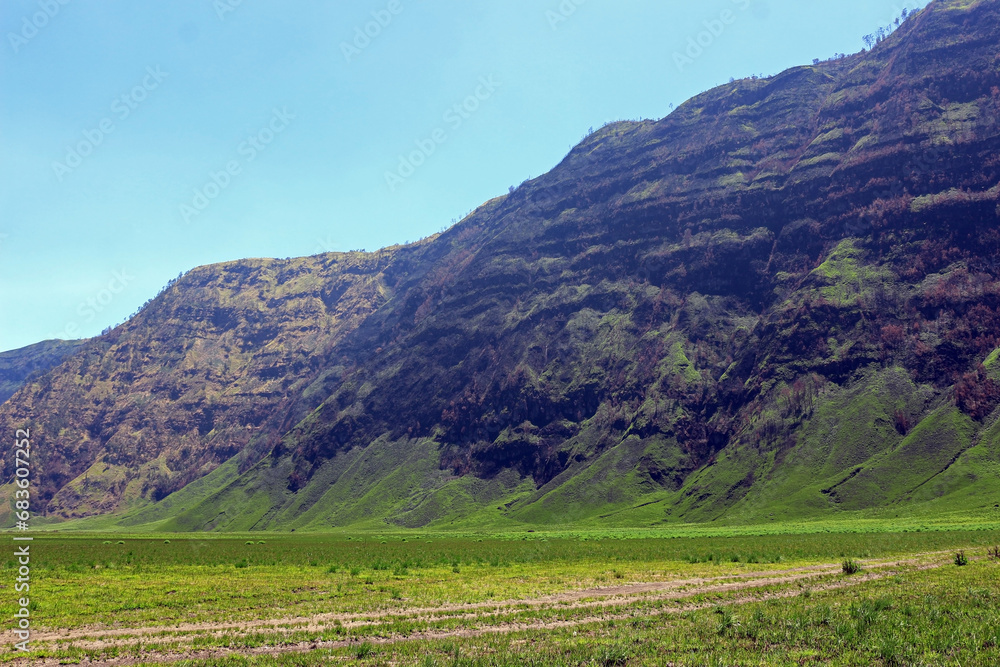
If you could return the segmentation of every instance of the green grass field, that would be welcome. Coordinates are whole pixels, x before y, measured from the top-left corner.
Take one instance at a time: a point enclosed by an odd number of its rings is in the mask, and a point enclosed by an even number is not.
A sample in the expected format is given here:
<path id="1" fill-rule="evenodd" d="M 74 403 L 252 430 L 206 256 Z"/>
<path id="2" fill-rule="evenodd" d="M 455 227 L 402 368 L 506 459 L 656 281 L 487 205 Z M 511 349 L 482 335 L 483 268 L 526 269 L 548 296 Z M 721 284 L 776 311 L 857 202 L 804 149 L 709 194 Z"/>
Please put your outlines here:
<path id="1" fill-rule="evenodd" d="M 8 664 L 221 665 L 415 664 L 422 665 L 1000 665 L 1000 565 L 988 556 L 988 548 L 1000 543 L 1000 526 L 982 518 L 907 527 L 874 520 L 864 525 L 828 523 L 716 529 L 691 526 L 662 531 L 586 531 L 461 534 L 418 532 L 220 535 L 37 534 L 32 549 L 33 653 L 16 653 L 7 641 L 0 660 Z M 13 618 L 15 559 L 0 560 L 1 616 Z M 850 558 L 862 562 L 862 571 L 846 575 L 842 563 Z M 970 564 L 957 566 L 953 555 L 963 549 Z"/>

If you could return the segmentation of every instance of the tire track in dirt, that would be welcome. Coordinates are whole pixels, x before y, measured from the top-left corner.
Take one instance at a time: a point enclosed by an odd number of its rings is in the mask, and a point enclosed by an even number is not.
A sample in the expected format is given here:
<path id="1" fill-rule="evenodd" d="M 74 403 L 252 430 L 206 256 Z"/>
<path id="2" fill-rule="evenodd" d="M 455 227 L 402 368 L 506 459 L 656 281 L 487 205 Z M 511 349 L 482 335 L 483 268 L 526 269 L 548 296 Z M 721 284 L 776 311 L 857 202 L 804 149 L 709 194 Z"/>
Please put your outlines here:
<path id="1" fill-rule="evenodd" d="M 452 620 L 490 620 L 491 615 L 499 621 L 479 628 L 417 632 L 393 637 L 363 637 L 372 644 L 391 644 L 400 642 L 474 637 L 489 634 L 530 630 L 558 629 L 611 620 L 625 620 L 644 614 L 655 616 L 701 610 L 721 605 L 736 605 L 798 596 L 802 590 L 796 589 L 752 594 L 753 590 L 770 586 L 790 585 L 835 574 L 841 570 L 839 565 L 830 564 L 766 572 L 744 573 L 721 577 L 635 584 L 565 592 L 557 595 L 498 603 L 477 603 L 359 614 L 322 614 L 314 617 L 238 623 L 199 624 L 179 628 L 149 627 L 71 633 L 48 633 L 36 636 L 35 642 L 71 642 L 77 648 L 93 650 L 122 649 L 126 652 L 144 639 L 162 643 L 185 643 L 205 634 L 228 635 L 270 630 L 280 632 L 319 632 L 334 624 L 347 628 L 378 626 L 380 621 L 397 618 L 419 621 Z M 314 650 L 343 648 L 358 644 L 362 637 L 349 640 L 304 642 L 237 649 L 219 648 L 150 653 L 141 658 L 115 658 L 81 663 L 95 666 L 124 667 L 155 662 L 169 663 L 185 660 L 211 660 L 233 655 L 254 656 L 302 653 Z M 623 607 L 649 601 L 683 600 L 700 594 L 752 591 L 747 595 L 723 602 L 695 603 L 646 611 L 636 609 L 614 614 L 591 615 L 570 620 L 554 620 L 529 623 L 502 620 L 503 616 L 534 608 L 547 608 L 560 611 L 618 606 Z M 940 567 L 944 562 L 928 562 L 925 557 L 900 560 L 867 562 L 866 567 L 871 571 L 859 577 L 812 586 L 813 591 L 837 590 L 895 575 L 899 568 L 922 570 Z M 8 664 L 45 666 L 62 664 L 58 659 L 28 661 L 16 659 Z M 489 613 L 453 613 L 485 610 Z"/>
<path id="2" fill-rule="evenodd" d="M 113 628 L 87 627 L 69 631 L 44 631 L 34 633 L 33 642 L 45 642 L 122 637 L 134 638 L 183 633 L 205 633 L 235 630 L 244 631 L 273 629 L 300 630 L 319 630 L 333 623 L 364 625 L 391 618 L 419 620 L 428 620 L 438 617 L 455 617 L 467 612 L 491 610 L 495 613 L 517 611 L 533 607 L 558 606 L 563 609 L 620 604 L 621 600 L 585 601 L 589 598 L 625 598 L 641 596 L 645 599 L 671 599 L 675 590 L 689 596 L 686 589 L 697 586 L 701 589 L 690 594 L 721 592 L 747 587 L 741 580 L 751 580 L 757 587 L 834 574 L 841 571 L 841 564 L 822 564 L 776 570 L 758 571 L 688 579 L 638 583 L 567 591 L 552 595 L 528 599 L 442 605 L 431 607 L 419 607 L 382 611 L 346 613 L 325 613 L 308 616 L 216 623 L 200 623 L 134 628 Z M 873 560 L 866 563 L 867 568 L 879 568 L 918 564 L 926 557 L 940 555 L 936 553 L 928 553 L 901 560 Z"/>

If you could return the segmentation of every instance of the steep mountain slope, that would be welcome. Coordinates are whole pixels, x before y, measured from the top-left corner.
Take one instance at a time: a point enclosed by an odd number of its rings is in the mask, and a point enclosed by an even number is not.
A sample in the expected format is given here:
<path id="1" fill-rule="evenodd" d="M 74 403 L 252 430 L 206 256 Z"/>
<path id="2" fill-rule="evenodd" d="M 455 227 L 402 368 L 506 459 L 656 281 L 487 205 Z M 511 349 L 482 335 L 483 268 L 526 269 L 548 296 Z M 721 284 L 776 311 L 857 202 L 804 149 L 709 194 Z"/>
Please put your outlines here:
<path id="1" fill-rule="evenodd" d="M 390 249 L 376 255 L 329 255 L 297 260 L 251 260 L 193 270 L 170 287 L 133 320 L 82 348 L 55 372 L 30 382 L 3 409 L 4 424 L 33 425 L 39 465 L 36 489 L 51 514 L 67 517 L 116 511 L 147 500 L 159 500 L 240 453 L 245 466 L 267 453 L 287 426 L 284 422 L 291 398 L 318 377 L 328 380 L 345 371 L 340 363 L 325 356 L 339 339 L 387 298 L 378 271 L 395 253 Z"/>
<path id="2" fill-rule="evenodd" d="M 46 372 L 57 366 L 66 358 L 83 345 L 86 341 L 72 341 L 50 340 L 16 350 L 0 353 L 0 404 L 4 403 L 30 379 Z"/>
<path id="3" fill-rule="evenodd" d="M 484 206 L 457 226 L 418 245 L 375 254 L 237 263 L 193 271 L 131 322 L 90 346 L 0 407 L 0 429 L 31 420 L 40 434 L 42 497 L 49 514 L 65 518 L 117 511 L 124 525 L 154 524 L 163 529 L 303 529 L 385 521 L 404 526 L 492 523 L 752 521 L 924 504 L 941 509 L 1000 501 L 1000 444 L 995 426 L 1000 395 L 1000 207 L 1000 0 L 936 0 L 871 52 L 758 80 L 739 81 L 696 97 L 659 122 L 613 123 L 589 137 L 553 171 Z"/>

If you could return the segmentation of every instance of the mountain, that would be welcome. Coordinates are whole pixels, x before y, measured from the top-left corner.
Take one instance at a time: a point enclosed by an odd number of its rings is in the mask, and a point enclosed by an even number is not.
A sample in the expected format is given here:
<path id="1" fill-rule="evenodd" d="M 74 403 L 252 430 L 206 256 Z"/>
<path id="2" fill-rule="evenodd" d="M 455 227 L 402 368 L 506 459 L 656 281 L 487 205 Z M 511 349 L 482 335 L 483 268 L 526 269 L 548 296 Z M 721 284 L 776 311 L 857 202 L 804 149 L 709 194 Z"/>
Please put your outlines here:
<path id="1" fill-rule="evenodd" d="M 33 424 L 38 458 L 36 493 L 46 502 L 48 513 L 67 517 L 119 511 L 133 505 L 161 499 L 237 455 L 245 457 L 266 453 L 286 428 L 288 404 L 318 376 L 332 382 L 344 369 L 324 361 L 336 343 L 384 300 L 378 276 L 380 266 L 393 251 L 373 255 L 325 256 L 287 261 L 251 260 L 193 270 L 171 285 L 134 319 L 79 350 L 56 371 L 30 382 L 4 409 L 5 424 Z M 311 394 L 307 392 L 297 400 L 308 401 Z"/>
<path id="2" fill-rule="evenodd" d="M 32 378 L 40 375 L 59 365 L 64 359 L 86 343 L 83 341 L 50 340 L 16 350 L 0 353 L 0 404 L 4 403 Z"/>
<path id="3" fill-rule="evenodd" d="M 96 517 L 77 524 L 170 530 L 322 529 L 346 525 L 624 525 L 703 521 L 749 522 L 875 512 L 974 510 L 1000 501 L 1000 0 L 936 0 L 869 52 L 720 87 L 697 96 L 660 121 L 613 123 L 590 135 L 551 172 L 483 205 L 453 228 L 411 246 L 293 260 L 250 260 L 196 269 L 180 279 L 131 321 L 89 344 L 0 407 L 0 429 L 34 424 L 38 500 L 51 520 Z"/>

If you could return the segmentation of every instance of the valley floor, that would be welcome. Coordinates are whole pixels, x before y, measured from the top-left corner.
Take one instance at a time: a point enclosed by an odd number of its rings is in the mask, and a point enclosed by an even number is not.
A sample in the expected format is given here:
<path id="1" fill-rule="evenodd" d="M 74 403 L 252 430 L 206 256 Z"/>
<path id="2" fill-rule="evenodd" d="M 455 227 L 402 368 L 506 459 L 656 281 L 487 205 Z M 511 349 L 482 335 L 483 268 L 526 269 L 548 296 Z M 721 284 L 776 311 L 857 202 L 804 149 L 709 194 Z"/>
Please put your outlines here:
<path id="1" fill-rule="evenodd" d="M 1000 665 L 1000 566 L 988 549 L 1000 540 L 1000 530 L 940 532 L 635 538 L 539 534 L 462 537 L 443 535 L 375 535 L 215 537 L 39 536 L 34 544 L 32 653 L 27 655 L 3 647 L 0 662 L 16 665 L 318 665 L 322 664 L 405 665 Z M 11 587 L 4 582 L 1 615 L 12 618 Z M 845 573 L 846 559 L 859 559 L 861 572 Z M 14 567 L 7 561 L 0 578 L 13 579 Z M 956 565 L 957 550 L 967 553 L 968 565 Z"/>

